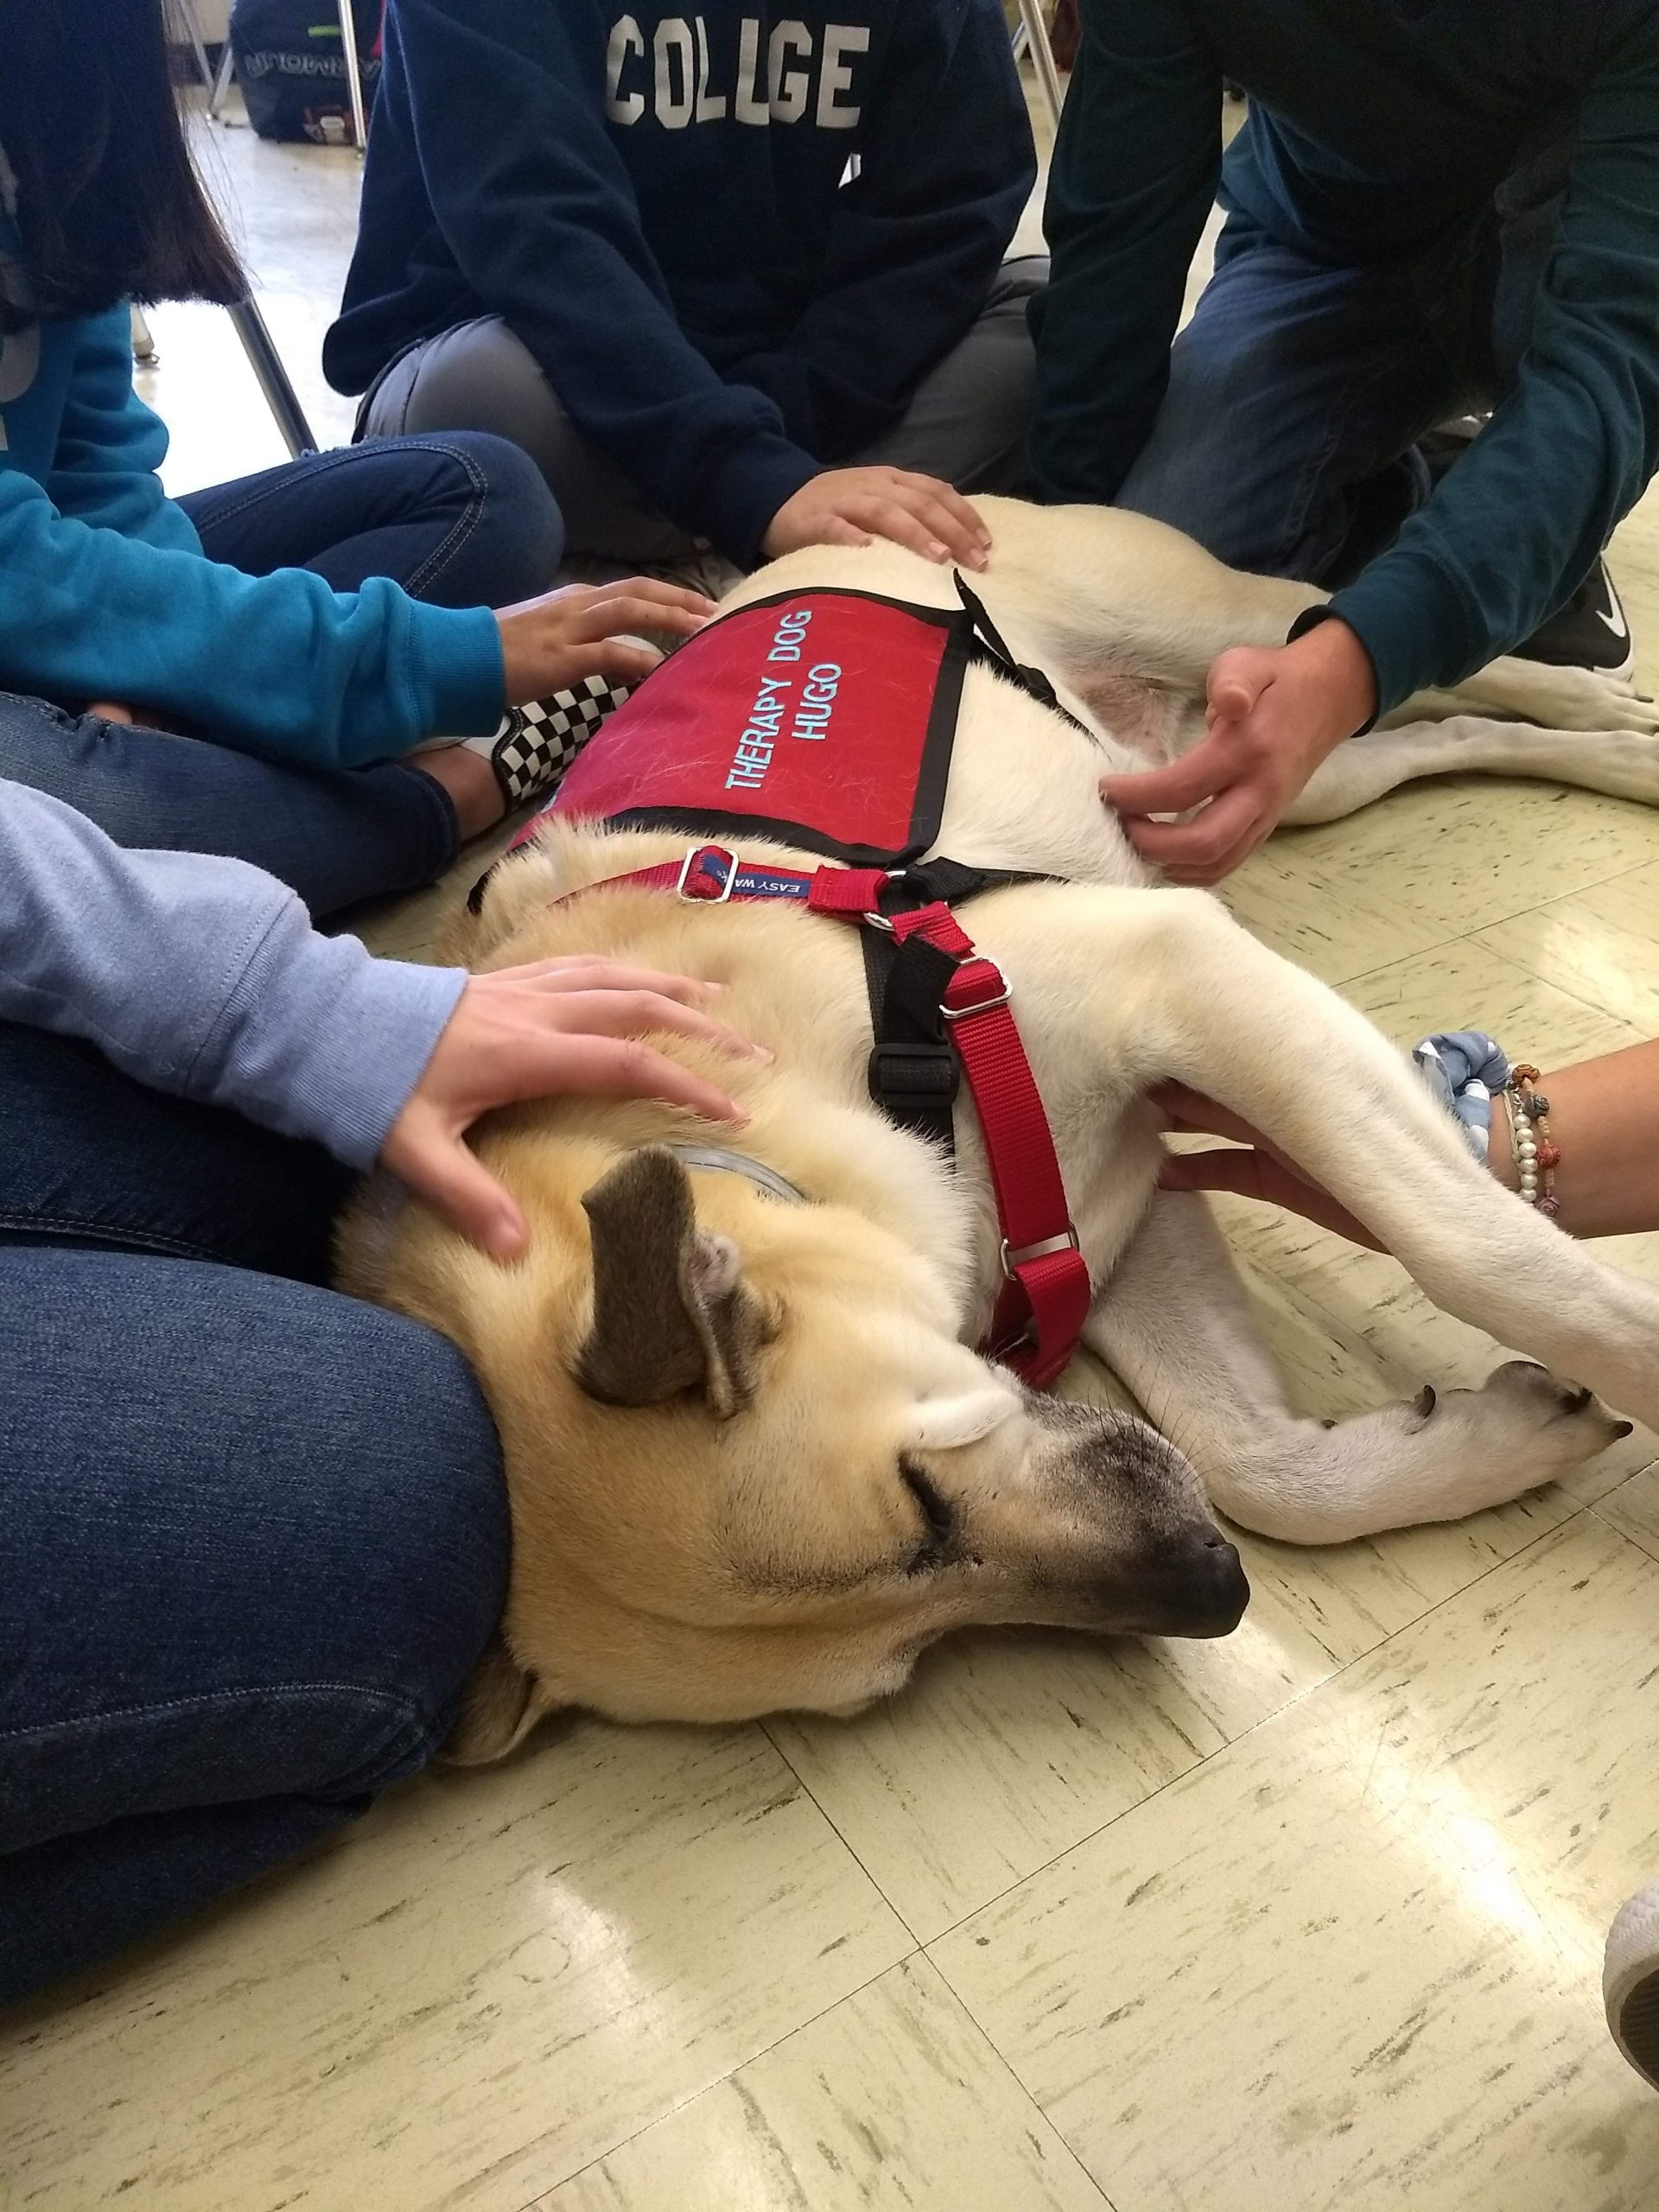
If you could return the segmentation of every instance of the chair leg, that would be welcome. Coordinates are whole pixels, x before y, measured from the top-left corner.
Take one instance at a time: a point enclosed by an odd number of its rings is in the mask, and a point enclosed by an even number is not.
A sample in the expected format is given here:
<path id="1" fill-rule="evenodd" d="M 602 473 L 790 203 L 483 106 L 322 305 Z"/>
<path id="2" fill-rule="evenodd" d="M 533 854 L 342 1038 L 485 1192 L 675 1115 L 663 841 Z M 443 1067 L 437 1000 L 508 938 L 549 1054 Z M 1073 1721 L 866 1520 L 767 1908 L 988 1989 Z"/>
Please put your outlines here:
<path id="1" fill-rule="evenodd" d="M 231 83 L 234 63 L 233 50 L 228 35 L 224 43 L 218 71 L 211 88 L 207 111 L 210 118 L 216 121 Z"/>
<path id="2" fill-rule="evenodd" d="M 132 349 L 135 359 L 144 365 L 154 365 L 158 359 L 158 353 L 146 318 L 142 309 L 134 303 L 130 308 L 130 322 Z"/>
<path id="3" fill-rule="evenodd" d="M 353 120 L 354 143 L 360 150 L 366 148 L 367 126 L 359 58 L 357 42 L 353 0 L 338 0 L 345 64 Z"/>
<path id="4" fill-rule="evenodd" d="M 251 296 L 227 309 L 267 403 L 293 458 L 320 448 L 258 308 Z"/>
<path id="5" fill-rule="evenodd" d="M 1062 92 L 1059 76 L 1042 10 L 1041 0 L 1020 0 L 1020 27 L 1032 58 L 1039 89 L 1053 125 L 1058 126 L 1062 105 Z"/>
<path id="6" fill-rule="evenodd" d="M 194 0 L 173 0 L 174 8 L 184 28 L 194 54 L 204 88 L 212 95 L 214 85 L 214 73 L 210 64 Z"/>

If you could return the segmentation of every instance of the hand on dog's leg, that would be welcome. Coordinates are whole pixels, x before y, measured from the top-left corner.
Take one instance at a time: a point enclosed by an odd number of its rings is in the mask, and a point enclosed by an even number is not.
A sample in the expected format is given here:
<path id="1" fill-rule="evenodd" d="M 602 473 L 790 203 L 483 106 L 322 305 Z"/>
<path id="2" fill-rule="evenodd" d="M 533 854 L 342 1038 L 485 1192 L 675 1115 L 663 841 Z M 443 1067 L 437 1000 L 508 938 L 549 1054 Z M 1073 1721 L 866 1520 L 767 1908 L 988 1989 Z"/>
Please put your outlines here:
<path id="1" fill-rule="evenodd" d="M 1500 1366 L 1481 1390 L 1424 1391 L 1336 1423 L 1299 1417 L 1290 1408 L 1226 1247 L 1202 1199 L 1189 1194 L 1160 1194 L 1091 1313 L 1086 1340 L 1131 1389 L 1157 1427 L 1195 1465 L 1214 1504 L 1236 1522 L 1268 1535 L 1304 1543 L 1332 1543 L 1398 1526 L 1455 1518 L 1513 1498 L 1594 1456 L 1620 1431 L 1592 1399 L 1522 1362 Z"/>
<path id="2" fill-rule="evenodd" d="M 1252 1122 L 1370 1229 L 1441 1308 L 1602 1394 L 1620 1411 L 1659 1426 L 1659 1293 L 1606 1265 L 1492 1182 L 1395 1050 L 1331 990 L 1253 941 L 1209 898 L 1174 892 L 1156 895 L 1156 979 L 1162 988 L 1145 995 L 1147 1029 L 1137 1048 L 1155 1054 L 1155 1071 L 1201 1089 Z"/>

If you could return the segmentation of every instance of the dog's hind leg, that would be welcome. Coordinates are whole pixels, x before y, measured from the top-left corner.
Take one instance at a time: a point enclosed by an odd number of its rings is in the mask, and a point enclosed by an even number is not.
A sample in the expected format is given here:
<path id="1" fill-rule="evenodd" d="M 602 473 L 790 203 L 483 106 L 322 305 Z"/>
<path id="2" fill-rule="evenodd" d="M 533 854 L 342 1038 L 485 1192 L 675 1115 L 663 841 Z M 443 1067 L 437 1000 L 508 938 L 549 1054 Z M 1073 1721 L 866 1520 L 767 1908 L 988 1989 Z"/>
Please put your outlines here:
<path id="1" fill-rule="evenodd" d="M 1442 774 L 1476 772 L 1554 780 L 1659 807 L 1659 738 L 1622 728 L 1592 733 L 1545 728 L 1460 714 L 1449 719 L 1377 730 L 1336 747 L 1287 810 L 1282 820 L 1291 825 L 1322 823 L 1344 817 L 1406 782 Z"/>
<path id="2" fill-rule="evenodd" d="M 1499 1365 L 1483 1389 L 1422 1392 L 1334 1423 L 1297 1416 L 1289 1408 L 1277 1370 L 1260 1339 L 1247 1295 L 1205 1201 L 1192 1194 L 1160 1194 L 1096 1303 L 1086 1332 L 1088 1344 L 1128 1384 L 1155 1425 L 1195 1465 L 1214 1505 L 1240 1524 L 1272 1536 L 1305 1543 L 1336 1542 L 1396 1526 L 1455 1518 L 1510 1499 L 1596 1455 L 1621 1431 L 1591 1395 L 1524 1362 Z"/>
<path id="3" fill-rule="evenodd" d="M 1364 1223 L 1442 1309 L 1601 1393 L 1620 1411 L 1659 1427 L 1659 1291 L 1620 1274 L 1498 1185 L 1478 1164 L 1401 1054 L 1332 990 L 1254 941 L 1211 897 L 1184 892 L 1071 892 L 1063 894 L 1080 957 L 1064 964 L 1073 1020 L 1092 1019 L 1111 1060 L 1141 1089 L 1170 1076 L 1213 1096 L 1260 1129 Z M 1027 929 L 1042 929 L 1049 910 L 1032 899 Z M 1085 976 L 1081 955 L 1093 944 L 1094 975 Z"/>

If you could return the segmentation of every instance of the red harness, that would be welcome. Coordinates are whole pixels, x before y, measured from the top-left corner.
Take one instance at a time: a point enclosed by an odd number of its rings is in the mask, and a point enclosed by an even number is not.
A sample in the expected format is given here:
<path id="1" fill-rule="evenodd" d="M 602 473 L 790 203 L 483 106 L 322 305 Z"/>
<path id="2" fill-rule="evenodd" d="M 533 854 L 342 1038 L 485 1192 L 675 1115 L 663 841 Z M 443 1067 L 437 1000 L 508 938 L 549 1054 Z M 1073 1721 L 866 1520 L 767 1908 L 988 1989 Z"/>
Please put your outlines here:
<path id="1" fill-rule="evenodd" d="M 728 845 L 694 842 L 682 859 L 586 887 L 660 887 L 694 903 L 785 899 L 862 925 L 877 959 L 891 950 L 892 966 L 879 988 L 873 963 L 872 1092 L 898 1120 L 948 1140 L 957 1065 L 965 1072 L 982 1133 L 998 1210 L 1003 1281 L 984 1349 L 1037 1388 L 1055 1381 L 1076 1350 L 1092 1295 L 1042 1101 L 1010 1008 L 1011 987 L 996 963 L 977 951 L 947 902 L 1015 878 L 919 858 L 938 834 L 965 666 L 982 656 L 1052 703 L 1045 678 L 1015 665 L 960 578 L 963 610 L 938 612 L 845 591 L 817 591 L 757 601 L 697 632 L 609 718 L 567 774 L 548 812 L 602 819 L 613 826 L 684 829 L 697 838 L 758 833 L 826 855 L 836 863 L 805 874 L 767 861 L 746 861 Z M 515 849 L 536 834 L 534 820 L 513 841 Z"/>

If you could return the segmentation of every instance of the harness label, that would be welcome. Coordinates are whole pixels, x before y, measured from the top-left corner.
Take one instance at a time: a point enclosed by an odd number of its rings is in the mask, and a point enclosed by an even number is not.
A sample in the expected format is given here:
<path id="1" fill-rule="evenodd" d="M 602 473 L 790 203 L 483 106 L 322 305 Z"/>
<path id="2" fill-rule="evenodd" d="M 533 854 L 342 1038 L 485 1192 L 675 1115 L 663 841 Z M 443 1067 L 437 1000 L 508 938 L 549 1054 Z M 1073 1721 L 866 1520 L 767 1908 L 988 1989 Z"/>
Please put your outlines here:
<path id="1" fill-rule="evenodd" d="M 870 866 L 923 849 L 937 830 L 968 645 L 963 618 L 843 591 L 821 591 L 757 604 L 721 618 L 686 642 L 608 719 L 570 768 L 552 804 L 556 812 L 719 830 L 743 826 Z"/>

